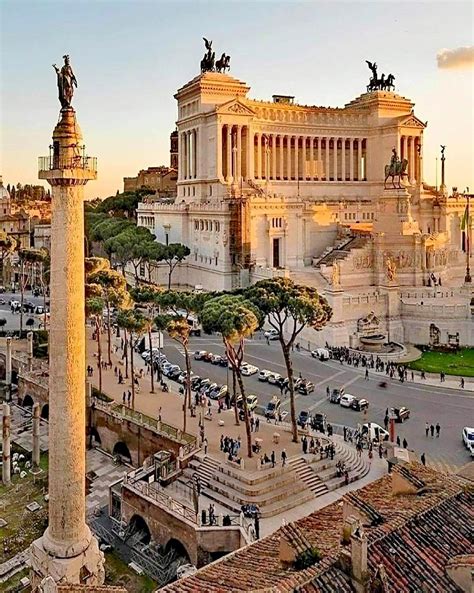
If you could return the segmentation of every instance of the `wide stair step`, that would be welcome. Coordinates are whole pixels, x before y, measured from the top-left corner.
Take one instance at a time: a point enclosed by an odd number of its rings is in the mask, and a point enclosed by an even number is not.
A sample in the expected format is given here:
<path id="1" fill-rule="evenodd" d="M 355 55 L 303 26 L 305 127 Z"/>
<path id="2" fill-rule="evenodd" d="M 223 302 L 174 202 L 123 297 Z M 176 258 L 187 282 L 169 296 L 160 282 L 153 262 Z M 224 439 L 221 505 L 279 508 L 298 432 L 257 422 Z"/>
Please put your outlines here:
<path id="1" fill-rule="evenodd" d="M 302 457 L 291 459 L 289 463 L 300 481 L 301 479 L 315 496 L 319 496 L 327 492 L 327 488 L 321 479 L 319 475 L 316 474 L 312 468 Z"/>

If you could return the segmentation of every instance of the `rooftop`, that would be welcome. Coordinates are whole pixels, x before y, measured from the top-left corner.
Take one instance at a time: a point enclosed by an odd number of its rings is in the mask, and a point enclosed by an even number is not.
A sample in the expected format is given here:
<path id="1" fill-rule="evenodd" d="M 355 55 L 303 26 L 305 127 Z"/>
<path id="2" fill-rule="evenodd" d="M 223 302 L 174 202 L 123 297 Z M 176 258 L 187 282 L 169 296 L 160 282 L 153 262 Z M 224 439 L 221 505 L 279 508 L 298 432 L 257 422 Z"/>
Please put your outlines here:
<path id="1" fill-rule="evenodd" d="M 453 558 L 463 557 L 464 566 L 473 552 L 472 538 L 473 510 L 472 490 L 463 478 L 441 474 L 429 468 L 414 463 L 406 466 L 397 466 L 393 472 L 336 502 L 264 538 L 205 567 L 193 576 L 180 580 L 164 589 L 168 593 L 233 593 L 248 592 L 351 593 L 355 591 L 348 570 L 341 569 L 341 558 L 350 547 L 342 543 L 343 525 L 348 513 L 358 518 L 367 537 L 368 555 L 369 591 L 384 591 L 388 593 L 441 591 L 455 593 L 463 590 L 447 575 L 446 564 L 457 565 Z M 293 549 L 296 557 L 311 549 L 319 551 L 320 559 L 300 570 L 293 564 L 282 563 L 281 553 L 282 545 Z M 380 588 L 373 588 L 377 582 Z"/>

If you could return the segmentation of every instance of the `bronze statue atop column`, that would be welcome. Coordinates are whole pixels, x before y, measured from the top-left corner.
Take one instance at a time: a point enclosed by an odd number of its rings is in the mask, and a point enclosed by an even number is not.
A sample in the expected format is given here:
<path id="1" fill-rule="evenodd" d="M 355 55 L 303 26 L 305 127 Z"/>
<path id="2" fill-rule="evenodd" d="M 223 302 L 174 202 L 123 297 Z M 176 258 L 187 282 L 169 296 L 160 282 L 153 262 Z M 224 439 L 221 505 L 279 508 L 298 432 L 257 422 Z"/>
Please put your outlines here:
<path id="1" fill-rule="evenodd" d="M 53 66 L 57 74 L 57 82 L 59 95 L 59 99 L 62 109 L 70 107 L 74 91 L 74 86 L 77 86 L 77 80 L 73 72 L 69 59 L 69 55 L 63 55 L 64 64 L 60 70 L 55 63 Z"/>

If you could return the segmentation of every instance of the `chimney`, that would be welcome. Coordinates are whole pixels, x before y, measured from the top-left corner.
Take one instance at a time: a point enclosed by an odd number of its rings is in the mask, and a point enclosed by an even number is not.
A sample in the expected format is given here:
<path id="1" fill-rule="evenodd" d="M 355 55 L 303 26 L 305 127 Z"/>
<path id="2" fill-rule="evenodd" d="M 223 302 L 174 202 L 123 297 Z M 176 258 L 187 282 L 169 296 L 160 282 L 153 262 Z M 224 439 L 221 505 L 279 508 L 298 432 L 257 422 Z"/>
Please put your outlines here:
<path id="1" fill-rule="evenodd" d="M 293 566 L 296 560 L 297 556 L 297 552 L 293 546 L 282 536 L 280 539 L 279 554 L 279 558 L 282 568 L 287 569 Z"/>
<path id="2" fill-rule="evenodd" d="M 354 532 L 351 537 L 351 566 L 352 584 L 357 593 L 365 593 L 368 580 L 368 546 L 367 537 L 361 525 Z"/>

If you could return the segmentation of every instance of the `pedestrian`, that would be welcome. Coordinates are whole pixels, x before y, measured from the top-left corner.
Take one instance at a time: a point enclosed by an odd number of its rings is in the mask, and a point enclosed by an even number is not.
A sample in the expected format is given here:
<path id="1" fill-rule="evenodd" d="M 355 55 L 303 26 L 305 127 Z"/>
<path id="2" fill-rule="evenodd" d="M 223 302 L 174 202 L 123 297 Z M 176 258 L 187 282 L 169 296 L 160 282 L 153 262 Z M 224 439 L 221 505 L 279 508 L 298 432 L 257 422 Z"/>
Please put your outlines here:
<path id="1" fill-rule="evenodd" d="M 365 380 L 369 381 L 367 380 L 369 380 L 369 372 L 367 367 L 365 370 Z"/>
<path id="2" fill-rule="evenodd" d="M 385 415 L 384 420 L 384 424 L 385 430 L 388 430 L 389 420 L 389 416 L 387 415 Z"/>
<path id="3" fill-rule="evenodd" d="M 131 401 L 131 397 L 132 395 L 130 390 L 129 390 L 127 396 L 128 404 L 129 406 Z"/>
<path id="4" fill-rule="evenodd" d="M 287 450 L 283 449 L 281 455 L 282 463 L 282 467 L 284 467 L 286 463 L 287 456 L 286 451 Z"/>
<path id="5" fill-rule="evenodd" d="M 460 387 L 464 389 L 465 385 L 465 381 L 463 377 L 461 377 L 460 382 Z"/>
<path id="6" fill-rule="evenodd" d="M 123 404 L 127 403 L 126 402 L 126 393 L 124 390 L 123 395 Z"/>
<path id="7" fill-rule="evenodd" d="M 224 451 L 224 435 L 221 434 L 220 441 L 220 450 L 223 451 Z"/>
<path id="8" fill-rule="evenodd" d="M 328 385 L 326 388 L 326 394 L 329 399 L 330 396 L 330 389 Z"/>
<path id="9" fill-rule="evenodd" d="M 440 426 L 439 421 L 436 425 L 436 437 L 439 437 L 440 435 Z"/>
<path id="10" fill-rule="evenodd" d="M 343 435 L 344 441 L 347 441 L 347 429 L 345 425 L 343 428 Z"/>
<path id="11" fill-rule="evenodd" d="M 162 408 L 160 405 L 158 413 L 158 421 L 160 421 L 161 423 L 162 415 Z"/>
<path id="12" fill-rule="evenodd" d="M 401 443 L 400 438 L 400 436 L 397 436 L 396 442 L 398 447 L 400 447 Z"/>
<path id="13" fill-rule="evenodd" d="M 427 438 L 429 434 L 430 427 L 427 421 L 425 424 L 425 432 Z"/>
<path id="14" fill-rule="evenodd" d="M 118 370 L 117 366 L 115 366 L 114 371 L 114 375 L 117 376 L 118 374 Z"/>
<path id="15" fill-rule="evenodd" d="M 403 441 L 403 448 L 407 449 L 408 444 L 406 438 L 404 438 Z"/>
<path id="16" fill-rule="evenodd" d="M 421 462 L 425 467 L 426 464 L 426 460 L 425 453 L 422 453 L 420 458 Z"/>
<path id="17" fill-rule="evenodd" d="M 255 421 L 255 432 L 258 432 L 259 431 L 260 419 L 258 416 Z"/>
<path id="18" fill-rule="evenodd" d="M 204 448 L 204 455 L 207 455 L 208 445 L 208 441 L 206 437 L 203 442 Z"/>
<path id="19" fill-rule="evenodd" d="M 276 467 L 275 466 L 275 453 L 273 450 L 271 453 L 271 458 L 272 468 Z"/>
<path id="20" fill-rule="evenodd" d="M 425 371 L 422 370 L 421 373 L 421 378 L 422 380 L 426 380 Z"/>
<path id="21" fill-rule="evenodd" d="M 434 432 L 435 428 L 433 424 L 432 425 L 431 423 L 430 428 L 431 437 L 434 437 Z"/>
<path id="22" fill-rule="evenodd" d="M 411 371 L 411 380 L 413 383 L 415 379 L 414 378 L 414 373 L 415 372 Z"/>
<path id="23" fill-rule="evenodd" d="M 307 452 L 308 446 L 308 442 L 305 434 L 302 439 L 302 450 L 305 455 Z"/>
<path id="24" fill-rule="evenodd" d="M 383 448 L 382 443 L 380 443 L 378 448 L 379 458 L 382 459 L 383 457 Z"/>

